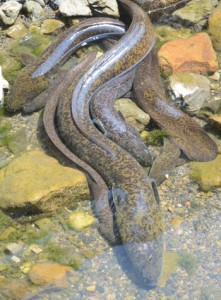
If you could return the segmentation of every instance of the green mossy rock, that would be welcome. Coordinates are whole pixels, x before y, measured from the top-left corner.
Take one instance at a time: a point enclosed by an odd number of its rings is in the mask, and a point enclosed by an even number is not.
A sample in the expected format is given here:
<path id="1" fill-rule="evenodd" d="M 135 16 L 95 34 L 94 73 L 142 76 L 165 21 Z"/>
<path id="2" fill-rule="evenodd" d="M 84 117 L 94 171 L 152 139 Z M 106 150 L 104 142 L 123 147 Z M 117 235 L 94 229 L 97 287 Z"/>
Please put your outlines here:
<path id="1" fill-rule="evenodd" d="M 77 170 L 60 165 L 55 159 L 46 155 L 41 150 L 33 150 L 25 153 L 21 156 L 14 160 L 8 165 L 0 170 L 0 188 L 1 192 L 0 197 L 0 207 L 3 209 L 27 208 L 37 209 L 45 212 L 54 210 L 64 206 L 73 204 L 74 201 L 78 201 L 89 197 L 89 193 L 86 179 L 83 173 Z"/>
<path id="2" fill-rule="evenodd" d="M 221 155 L 219 154 L 215 160 L 208 162 L 192 162 L 191 165 L 191 170 L 190 175 L 191 179 L 197 183 L 199 185 L 200 189 L 206 192 L 221 186 Z"/>

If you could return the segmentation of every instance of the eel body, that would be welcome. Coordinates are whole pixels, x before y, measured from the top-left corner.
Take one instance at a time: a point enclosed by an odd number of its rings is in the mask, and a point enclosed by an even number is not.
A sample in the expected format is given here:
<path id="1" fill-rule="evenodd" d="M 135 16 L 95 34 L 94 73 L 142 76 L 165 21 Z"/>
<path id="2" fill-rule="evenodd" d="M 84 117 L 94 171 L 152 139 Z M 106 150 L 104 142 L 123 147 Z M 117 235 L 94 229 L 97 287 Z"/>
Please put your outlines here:
<path id="1" fill-rule="evenodd" d="M 71 55 L 75 51 L 83 45 L 84 45 L 91 41 L 99 39 L 104 37 L 103 34 L 105 31 L 105 37 L 115 35 L 122 36 L 125 32 L 125 25 L 121 22 L 115 19 L 107 18 L 95 18 L 83 21 L 61 34 L 45 51 L 36 61 L 22 69 L 10 92 L 7 102 L 7 109 L 10 111 L 17 111 L 23 108 L 28 103 L 47 89 L 54 79 L 56 73 L 60 67 Z M 29 109 L 30 111 L 30 104 Z"/>
<path id="2" fill-rule="evenodd" d="M 121 5 L 131 19 L 131 24 L 127 32 L 115 46 L 98 59 L 79 81 L 76 87 L 70 86 L 63 99 L 63 101 L 59 101 L 57 119 L 59 132 L 65 143 L 75 154 L 86 162 L 100 174 L 112 192 L 114 203 L 116 209 L 115 218 L 122 242 L 130 260 L 145 284 L 149 288 L 154 288 L 161 273 L 162 266 L 164 238 L 163 237 L 163 220 L 158 197 L 154 182 L 147 177 L 146 173 L 136 160 L 121 148 L 112 142 L 96 129 L 90 118 L 89 109 L 90 101 L 96 90 L 108 81 L 118 76 L 122 76 L 135 67 L 134 61 L 138 64 L 151 50 L 154 44 L 154 35 L 150 21 L 145 12 L 138 6 L 127 0 L 119 0 Z M 71 93 L 74 88 L 74 92 L 72 98 L 72 117 L 70 109 Z M 78 139 L 77 132 L 81 134 Z"/>

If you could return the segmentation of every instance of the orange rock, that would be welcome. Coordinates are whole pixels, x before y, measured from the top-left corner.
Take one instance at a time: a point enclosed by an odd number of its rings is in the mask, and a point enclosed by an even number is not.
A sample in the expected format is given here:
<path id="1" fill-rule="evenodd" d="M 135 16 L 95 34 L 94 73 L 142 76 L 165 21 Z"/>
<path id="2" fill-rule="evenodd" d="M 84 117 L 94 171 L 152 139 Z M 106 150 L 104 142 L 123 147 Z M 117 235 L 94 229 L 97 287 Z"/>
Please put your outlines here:
<path id="1" fill-rule="evenodd" d="M 39 285 L 44 284 L 54 284 L 60 287 L 67 287 L 68 283 L 66 276 L 66 273 L 72 269 L 70 267 L 53 263 L 45 262 L 47 263 L 38 263 L 34 265 L 31 269 L 29 273 L 29 277 L 31 281 L 35 284 Z"/>
<path id="2" fill-rule="evenodd" d="M 166 75 L 170 75 L 174 72 L 190 72 L 204 74 L 210 72 L 215 72 L 218 68 L 218 64 L 215 51 L 214 50 L 209 36 L 205 33 L 199 33 L 187 39 L 180 39 L 165 43 L 160 49 L 158 53 L 160 65 Z"/>

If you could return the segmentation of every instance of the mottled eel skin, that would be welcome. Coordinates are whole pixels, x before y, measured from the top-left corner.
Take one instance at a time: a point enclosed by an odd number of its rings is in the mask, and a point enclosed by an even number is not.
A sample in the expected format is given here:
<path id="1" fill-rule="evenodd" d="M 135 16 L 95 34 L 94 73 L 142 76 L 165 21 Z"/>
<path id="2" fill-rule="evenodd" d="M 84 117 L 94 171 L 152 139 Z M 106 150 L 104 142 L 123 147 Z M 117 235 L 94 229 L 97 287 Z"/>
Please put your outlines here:
<path id="1" fill-rule="evenodd" d="M 146 173 L 136 160 L 131 157 L 128 153 L 108 139 L 94 127 L 91 121 L 89 113 L 89 103 L 92 96 L 96 89 L 107 81 L 129 70 L 133 67 L 135 62 L 139 62 L 151 49 L 154 43 L 154 37 L 151 24 L 148 17 L 141 8 L 127 0 L 119 0 L 120 4 L 132 20 L 131 24 L 127 32 L 116 46 L 95 62 L 88 72 L 82 78 L 75 87 L 71 85 L 66 92 L 59 104 L 57 118 L 59 132 L 65 143 L 78 157 L 82 159 L 98 172 L 112 191 L 114 203 L 116 209 L 115 218 L 122 242 L 130 260 L 145 284 L 147 288 L 154 288 L 161 273 L 163 256 L 163 247 L 164 243 L 163 234 L 163 219 L 154 182 L 147 177 Z M 73 88 L 74 88 L 73 99 L 73 121 L 71 115 L 70 104 Z"/>
<path id="2" fill-rule="evenodd" d="M 62 95 L 66 92 L 67 88 L 70 92 L 70 87 L 75 86 L 83 73 L 92 65 L 96 57 L 96 53 L 91 53 L 84 58 L 72 69 L 67 73 L 65 78 L 60 83 L 51 93 L 49 98 L 44 108 L 43 119 L 45 130 L 52 142 L 61 153 L 70 161 L 73 166 L 78 168 L 86 174 L 88 181 L 92 198 L 94 202 L 95 213 L 99 221 L 99 229 L 102 234 L 108 241 L 112 245 L 119 244 L 120 240 L 114 227 L 113 214 L 111 209 L 108 204 L 108 198 L 109 190 L 106 184 L 100 175 L 86 163 L 73 153 L 62 141 L 57 130 L 55 117 L 56 115 L 56 111 L 59 99 L 62 101 Z M 81 139 L 81 134 L 76 129 L 75 139 L 77 135 Z M 63 113 L 58 110 L 58 114 Z"/>
<path id="3" fill-rule="evenodd" d="M 166 96 L 161 81 L 157 53 L 155 48 L 143 61 L 137 69 L 133 84 L 133 88 L 137 104 L 155 120 L 159 125 L 161 127 L 170 133 L 170 138 L 185 154 L 189 159 L 199 161 L 209 161 L 214 159 L 217 155 L 218 149 L 216 144 L 198 124 L 195 120 L 180 110 L 174 107 Z"/>
<path id="4" fill-rule="evenodd" d="M 109 35 L 112 36 L 112 33 L 122 35 L 125 33 L 125 25 L 121 22 L 117 20 L 109 18 L 94 18 L 92 19 L 85 20 L 61 34 L 34 63 L 28 65 L 22 69 L 10 92 L 7 102 L 7 109 L 10 111 L 16 111 L 24 109 L 25 105 L 41 94 L 52 82 L 56 73 L 64 62 L 69 58 L 71 54 L 83 44 L 97 39 L 98 35 L 102 39 L 102 35 L 105 31 L 105 37 Z M 32 112 L 29 104 L 29 113 Z"/>

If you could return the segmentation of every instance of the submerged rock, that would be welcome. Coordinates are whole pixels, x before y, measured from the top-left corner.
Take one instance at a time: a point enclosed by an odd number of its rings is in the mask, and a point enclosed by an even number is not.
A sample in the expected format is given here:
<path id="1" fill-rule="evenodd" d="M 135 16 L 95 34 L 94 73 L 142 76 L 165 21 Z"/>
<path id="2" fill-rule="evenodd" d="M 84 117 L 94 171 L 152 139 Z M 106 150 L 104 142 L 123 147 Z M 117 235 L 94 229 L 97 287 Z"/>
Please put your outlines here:
<path id="1" fill-rule="evenodd" d="M 48 34 L 53 33 L 57 31 L 66 25 L 62 22 L 63 21 L 52 19 L 46 19 L 46 21 L 45 19 L 41 25 L 40 33 L 44 34 Z"/>
<path id="2" fill-rule="evenodd" d="M 83 173 L 77 170 L 60 165 L 55 159 L 46 155 L 41 150 L 33 150 L 25 153 L 21 156 L 14 160 L 4 168 L 0 170 L 0 188 L 1 192 L 0 199 L 0 208 L 9 210 L 22 207 L 23 211 L 30 210 L 52 211 L 64 206 L 72 204 L 74 201 L 78 201 L 87 198 L 89 193 L 86 179 Z"/>
<path id="3" fill-rule="evenodd" d="M 216 54 L 212 46 L 210 38 L 207 34 L 202 32 L 195 35 L 187 39 L 181 39 L 172 41 L 165 44 L 161 47 L 158 53 L 160 65 L 166 75 L 170 75 L 176 72 L 188 72 L 204 74 L 214 72 L 218 69 L 218 64 Z"/>
<path id="4" fill-rule="evenodd" d="M 191 179 L 197 183 L 202 190 L 206 192 L 221 186 L 221 155 L 219 154 L 215 160 L 208 162 L 191 162 L 191 170 L 190 175 Z"/>
<path id="5" fill-rule="evenodd" d="M 203 106 L 209 95 L 210 91 L 210 81 L 204 76 L 197 74 L 184 72 L 182 73 L 175 73 L 169 77 L 169 88 L 172 92 L 172 101 L 176 102 L 180 102 L 184 101 L 184 103 L 177 103 L 179 107 L 184 107 L 186 111 L 192 114 L 196 114 Z"/>
<path id="6" fill-rule="evenodd" d="M 95 218 L 93 216 L 86 212 L 74 212 L 68 217 L 69 226 L 75 230 L 81 230 L 91 226 L 94 222 Z"/>
<path id="7" fill-rule="evenodd" d="M 38 263 L 34 265 L 31 269 L 29 273 L 29 277 L 32 283 L 37 284 L 35 285 L 50 284 L 54 284 L 59 287 L 67 287 L 68 283 L 66 276 L 67 272 L 68 272 L 72 269 L 70 267 L 54 263 L 46 262 L 44 263 Z"/>
<path id="8" fill-rule="evenodd" d="M 76 0 L 64 0 L 59 3 L 59 10 L 62 15 L 67 17 L 72 16 L 91 16 L 92 14 L 92 13 L 89 7 L 88 2 L 87 0 L 80 0 L 82 1 Z"/>
<path id="9" fill-rule="evenodd" d="M 115 103 L 115 109 L 121 113 L 125 119 L 127 123 L 135 127 L 139 132 L 143 131 L 147 124 L 149 123 L 150 119 L 149 115 L 144 112 L 130 99 L 126 98 L 121 98 L 123 99 L 118 99 Z"/>

